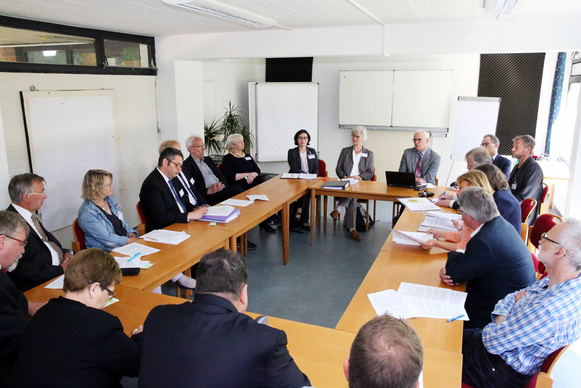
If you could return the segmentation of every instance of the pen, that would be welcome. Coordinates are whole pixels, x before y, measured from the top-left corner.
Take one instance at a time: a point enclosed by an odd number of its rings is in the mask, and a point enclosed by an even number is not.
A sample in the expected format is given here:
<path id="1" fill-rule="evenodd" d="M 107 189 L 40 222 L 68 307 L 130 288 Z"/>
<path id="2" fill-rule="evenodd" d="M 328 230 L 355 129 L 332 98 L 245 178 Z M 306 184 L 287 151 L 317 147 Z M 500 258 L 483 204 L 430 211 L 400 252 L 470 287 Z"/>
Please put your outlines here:
<path id="1" fill-rule="evenodd" d="M 131 261 L 140 255 L 140 252 L 137 253 L 126 262 L 129 262 Z"/>
<path id="2" fill-rule="evenodd" d="M 445 191 L 440 195 L 443 196 L 446 194 L 446 191 Z"/>
<path id="3" fill-rule="evenodd" d="M 447 322 L 451 322 L 459 319 L 465 316 L 463 315 L 465 314 L 462 314 L 458 316 L 453 318 L 448 319 Z"/>

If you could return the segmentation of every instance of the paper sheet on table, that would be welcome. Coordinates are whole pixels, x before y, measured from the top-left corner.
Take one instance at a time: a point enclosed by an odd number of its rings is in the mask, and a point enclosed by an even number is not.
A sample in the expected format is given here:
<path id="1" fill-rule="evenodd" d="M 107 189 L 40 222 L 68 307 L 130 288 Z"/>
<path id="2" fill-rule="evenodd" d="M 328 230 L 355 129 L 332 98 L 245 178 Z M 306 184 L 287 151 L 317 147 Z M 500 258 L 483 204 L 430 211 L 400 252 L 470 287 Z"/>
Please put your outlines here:
<path id="1" fill-rule="evenodd" d="M 453 219 L 460 219 L 463 217 L 459 214 L 445 213 L 427 213 L 424 220 L 417 231 L 424 232 L 432 228 L 450 231 L 458 231 L 452 222 Z"/>
<path id="2" fill-rule="evenodd" d="M 234 199 L 230 198 L 230 199 L 224 201 L 219 204 L 224 205 L 229 205 L 234 206 L 245 207 L 252 204 L 254 202 L 249 200 L 244 200 Z"/>
<path id="3" fill-rule="evenodd" d="M 414 212 L 439 211 L 443 210 L 442 209 L 429 200 L 431 199 L 418 197 L 419 198 L 398 198 L 398 201 L 406 207 L 409 211 Z"/>
<path id="4" fill-rule="evenodd" d="M 425 242 L 431 239 L 433 239 L 433 235 L 421 232 L 415 232 L 401 231 L 393 229 L 392 231 L 393 241 L 397 244 L 417 246 L 420 246 L 420 242 Z"/>
<path id="5" fill-rule="evenodd" d="M 367 295 L 373 307 L 378 315 L 388 314 L 396 318 L 405 319 L 411 318 L 416 316 L 416 310 L 406 297 L 400 294 L 396 291 L 392 289 L 388 290 L 382 291 L 370 294 Z"/>
<path id="6" fill-rule="evenodd" d="M 120 268 L 137 268 L 146 269 L 150 268 L 154 264 L 149 261 L 140 260 L 138 256 L 137 258 L 131 259 L 133 257 L 114 257 L 114 258 L 119 265 Z"/>
<path id="7" fill-rule="evenodd" d="M 465 300 L 466 302 L 467 292 L 456 291 L 445 288 L 426 286 L 424 285 L 401 282 L 397 292 L 408 298 L 414 305 L 419 317 L 436 318 L 448 319 L 456 317 L 463 314 L 462 320 L 468 320 L 468 316 L 464 308 Z"/>
<path id="8" fill-rule="evenodd" d="M 115 303 L 119 302 L 119 299 L 115 298 L 112 298 L 109 300 L 108 301 L 104 307 L 105 308 Z"/>
<path id="9" fill-rule="evenodd" d="M 303 179 L 312 180 L 317 179 L 317 174 L 299 173 L 285 173 L 281 175 L 282 180 L 283 179 Z"/>
<path id="10" fill-rule="evenodd" d="M 267 195 L 262 194 L 264 195 L 247 195 L 247 198 L 251 201 L 261 200 L 264 201 L 270 201 Z"/>
<path id="11" fill-rule="evenodd" d="M 426 183 L 426 188 L 431 189 L 435 189 L 436 187 L 436 186 L 430 183 Z"/>
<path id="12" fill-rule="evenodd" d="M 215 206 L 208 208 L 208 212 L 205 214 L 208 216 L 223 216 L 225 217 L 231 214 L 235 209 L 231 206 Z"/>
<path id="13" fill-rule="evenodd" d="M 181 232 L 165 230 L 154 230 L 140 237 L 147 241 L 162 243 L 176 245 L 182 242 L 190 237 L 190 236 L 183 231 Z"/>
<path id="14" fill-rule="evenodd" d="M 349 181 L 350 183 L 350 185 L 354 185 L 358 183 L 359 181 L 360 180 L 349 178 L 342 178 L 344 179 L 339 179 L 339 181 Z"/>
<path id="15" fill-rule="evenodd" d="M 52 282 L 45 286 L 45 288 L 50 289 L 63 289 L 64 283 L 64 275 L 62 275 L 53 280 Z"/>
<path id="16" fill-rule="evenodd" d="M 137 254 L 139 254 L 139 257 L 143 257 L 147 255 L 155 253 L 161 250 L 141 244 L 137 243 L 132 243 L 124 246 L 118 247 L 112 251 L 127 256 L 132 257 Z"/>

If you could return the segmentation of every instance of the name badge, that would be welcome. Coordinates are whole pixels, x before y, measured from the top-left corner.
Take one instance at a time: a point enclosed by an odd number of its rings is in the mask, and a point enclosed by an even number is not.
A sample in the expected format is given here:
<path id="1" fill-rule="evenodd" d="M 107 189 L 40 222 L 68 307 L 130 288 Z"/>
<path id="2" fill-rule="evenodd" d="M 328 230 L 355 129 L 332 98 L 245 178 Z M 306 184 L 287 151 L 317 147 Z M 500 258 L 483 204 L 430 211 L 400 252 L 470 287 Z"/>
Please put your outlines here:
<path id="1" fill-rule="evenodd" d="M 120 210 L 117 215 L 117 216 L 122 222 L 124 219 L 123 214 Z"/>
<path id="2" fill-rule="evenodd" d="M 247 156 L 246 155 L 245 160 L 249 161 L 253 159 L 249 156 Z"/>
<path id="3" fill-rule="evenodd" d="M 512 190 L 516 190 L 517 188 L 517 184 L 516 182 L 512 184 L 511 187 Z"/>
<path id="4" fill-rule="evenodd" d="M 184 190 L 182 189 L 180 189 L 179 194 L 180 197 L 184 195 Z"/>
<path id="5" fill-rule="evenodd" d="M 309 154 L 308 157 L 308 159 L 315 159 L 315 155 L 313 154 Z"/>
<path id="6" fill-rule="evenodd" d="M 368 154 L 367 153 L 361 153 L 361 157 L 366 157 L 364 158 L 368 157 Z"/>
<path id="7" fill-rule="evenodd" d="M 190 178 L 190 184 L 194 184 L 195 182 L 196 181 L 192 178 Z"/>

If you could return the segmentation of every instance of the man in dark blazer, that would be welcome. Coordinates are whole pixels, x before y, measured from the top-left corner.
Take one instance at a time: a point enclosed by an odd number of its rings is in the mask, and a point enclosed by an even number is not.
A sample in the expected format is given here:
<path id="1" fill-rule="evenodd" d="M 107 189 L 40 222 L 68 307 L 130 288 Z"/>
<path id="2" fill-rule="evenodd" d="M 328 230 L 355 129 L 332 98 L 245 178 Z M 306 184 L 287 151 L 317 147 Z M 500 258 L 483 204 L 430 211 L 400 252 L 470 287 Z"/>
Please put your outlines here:
<path id="1" fill-rule="evenodd" d="M 258 323 L 245 314 L 248 303 L 246 262 L 237 252 L 221 249 L 206 255 L 201 259 L 197 273 L 197 284 L 194 301 L 178 305 L 167 305 L 155 307 L 145 321 L 139 384 L 140 388 L 175 387 L 195 386 L 207 388 L 238 387 L 263 387 L 296 388 L 310 385 L 308 378 L 301 372 L 288 351 L 286 334 L 280 330 Z"/>
<path id="2" fill-rule="evenodd" d="M 416 179 L 416 183 L 430 183 L 435 185 L 435 181 L 441 159 L 439 155 L 428 147 L 430 135 L 426 130 L 419 130 L 414 135 L 413 141 L 414 143 L 414 148 L 405 149 L 400 162 L 399 172 L 415 173 Z M 421 155 L 421 160 L 419 160 L 419 155 Z"/>
<path id="3" fill-rule="evenodd" d="M 44 191 L 44 178 L 35 174 L 27 173 L 15 176 L 11 179 L 8 189 L 12 203 L 7 210 L 21 215 L 27 223 L 31 230 L 25 251 L 15 270 L 10 272 L 10 276 L 19 289 L 23 291 L 33 288 L 53 278 L 62 274 L 69 260 L 72 256 L 71 251 L 63 250 L 60 243 L 42 224 L 35 213 L 41 208 L 47 196 Z"/>
<path id="4" fill-rule="evenodd" d="M 483 138 L 481 146 L 488 150 L 492 159 L 492 164 L 496 165 L 505 175 L 508 180 L 508 176 L 509 177 L 511 169 L 511 162 L 509 159 L 502 156 L 498 154 L 499 142 L 499 138 L 492 134 L 486 134 Z"/>
<path id="5" fill-rule="evenodd" d="M 175 180 L 181 170 L 183 159 L 181 152 L 174 148 L 167 148 L 162 151 L 158 160 L 158 166 L 148 176 L 143 183 L 140 192 L 140 204 L 146 219 L 146 228 L 148 232 L 157 229 L 162 229 L 174 223 L 186 223 L 192 220 L 201 218 L 207 212 L 207 208 L 203 206 L 194 207 L 187 198 L 187 191 L 178 180 Z"/>
<path id="6" fill-rule="evenodd" d="M 0 211 L 0 330 L 0 386 L 6 386 L 6 382 L 9 372 L 21 346 L 23 336 L 28 324 L 28 314 L 29 310 L 26 297 L 18 289 L 6 273 L 14 268 L 19 257 L 25 252 L 24 245 L 27 239 L 29 229 L 25 221 L 16 214 L 6 211 Z"/>
<path id="7" fill-rule="evenodd" d="M 482 328 L 491 322 L 491 314 L 497 301 L 510 293 L 529 286 L 536 281 L 535 272 L 530 252 L 513 226 L 500 216 L 492 196 L 481 187 L 469 187 L 462 192 L 458 199 L 464 224 L 474 230 L 464 253 L 456 252 L 449 252 L 446 265 L 440 272 L 440 276 L 443 282 L 449 285 L 466 282 L 466 290 L 468 294 L 465 306 L 470 321 L 465 323 L 465 327 L 476 328 Z"/>
<path id="8" fill-rule="evenodd" d="M 188 172 L 192 177 L 197 190 L 203 195 L 208 204 L 212 206 L 236 195 L 242 192 L 243 188 L 237 185 L 229 186 L 225 177 L 216 166 L 211 157 L 204 157 L 205 147 L 203 139 L 199 136 L 193 135 L 186 140 L 186 146 L 190 154 L 184 161 L 183 170 Z"/>

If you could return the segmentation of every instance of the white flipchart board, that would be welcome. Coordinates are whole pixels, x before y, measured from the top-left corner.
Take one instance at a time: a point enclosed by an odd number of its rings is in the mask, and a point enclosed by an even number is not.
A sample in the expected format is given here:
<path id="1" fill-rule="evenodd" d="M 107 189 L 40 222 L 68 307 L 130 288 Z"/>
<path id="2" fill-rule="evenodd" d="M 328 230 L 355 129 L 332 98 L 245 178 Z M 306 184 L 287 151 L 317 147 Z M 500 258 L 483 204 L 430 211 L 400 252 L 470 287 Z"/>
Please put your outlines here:
<path id="1" fill-rule="evenodd" d="M 114 197 L 119 198 L 115 131 L 114 90 L 88 90 L 86 91 L 48 91 L 22 92 L 22 98 L 25 115 L 32 171 L 46 179 L 45 190 L 47 197 L 41 210 L 43 218 L 43 224 L 50 232 L 71 225 L 77 216 L 79 208 L 83 201 L 81 198 L 83 177 L 89 169 L 100 169 L 112 172 L 114 179 Z"/>
<path id="2" fill-rule="evenodd" d="M 466 153 L 471 149 L 480 145 L 482 139 L 485 134 L 495 134 L 497 125 L 499 109 L 501 100 L 500 97 L 458 97 L 458 102 L 456 120 L 453 137 L 452 160 L 463 160 Z"/>
<path id="3" fill-rule="evenodd" d="M 296 82 L 269 82 L 265 83 L 253 83 L 249 84 L 250 118 L 251 129 L 255 131 L 255 148 L 258 162 L 286 161 L 288 149 L 296 147 L 293 139 L 296 132 L 300 129 L 306 129 L 311 136 L 310 147 L 317 149 L 318 129 L 318 83 Z"/>

